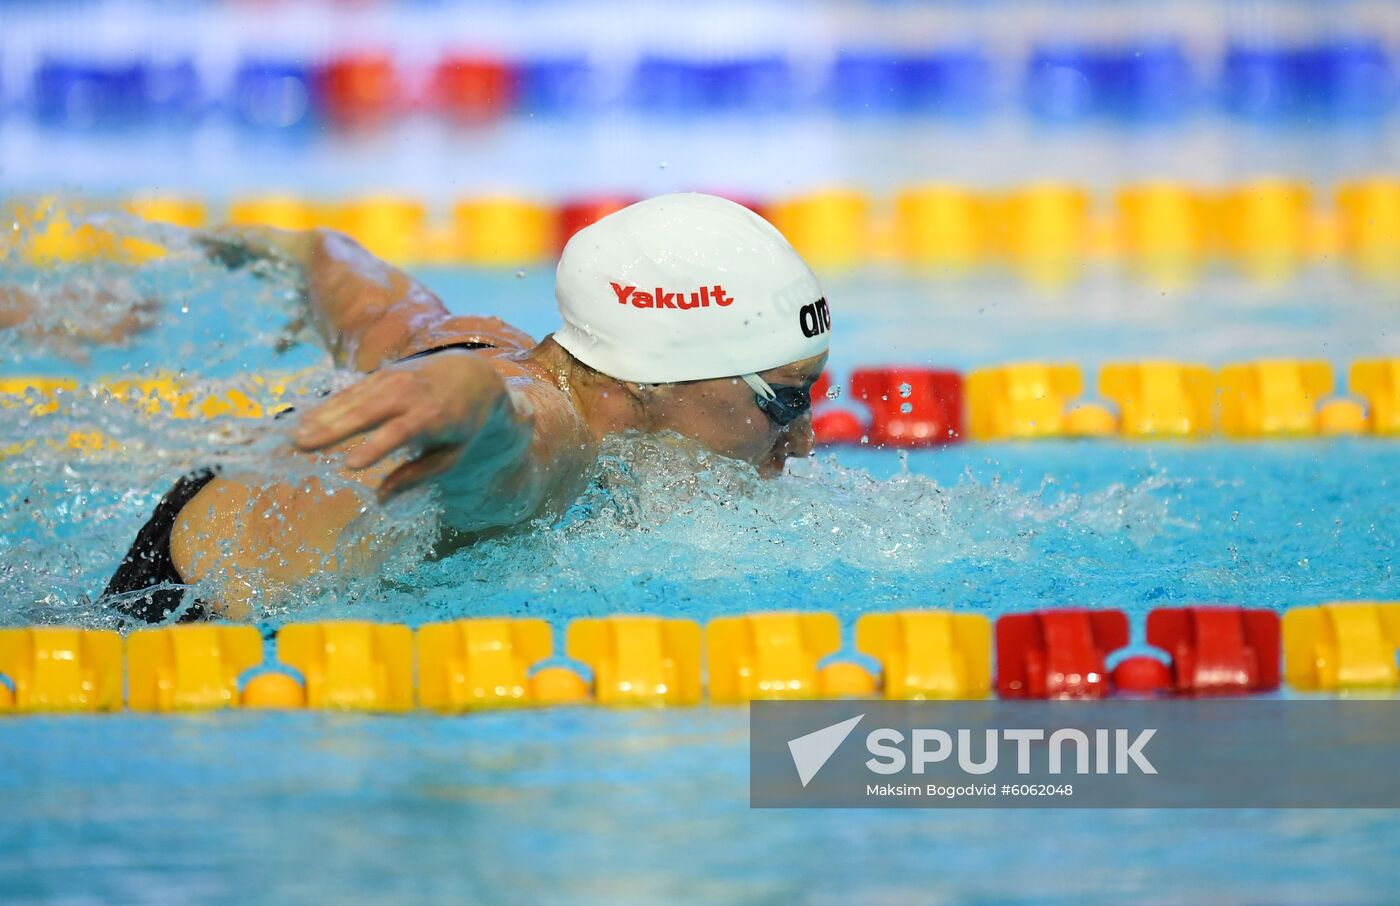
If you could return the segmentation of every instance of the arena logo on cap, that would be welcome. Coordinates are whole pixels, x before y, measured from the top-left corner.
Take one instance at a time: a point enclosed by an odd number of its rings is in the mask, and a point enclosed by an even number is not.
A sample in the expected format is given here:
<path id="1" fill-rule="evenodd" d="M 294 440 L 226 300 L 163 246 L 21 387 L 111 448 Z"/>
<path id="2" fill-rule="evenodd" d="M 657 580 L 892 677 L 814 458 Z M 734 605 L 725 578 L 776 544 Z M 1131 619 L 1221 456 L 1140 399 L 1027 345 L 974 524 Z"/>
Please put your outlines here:
<path id="1" fill-rule="evenodd" d="M 654 293 L 643 290 L 638 290 L 636 286 L 624 286 L 616 282 L 609 283 L 617 297 L 618 303 L 625 305 L 629 303 L 634 307 L 644 309 L 659 308 L 680 309 L 686 310 L 714 306 L 727 307 L 735 301 L 733 297 L 727 296 L 722 285 L 702 286 L 697 290 L 688 293 L 681 291 L 667 291 L 661 287 L 656 287 Z"/>
<path id="2" fill-rule="evenodd" d="M 804 336 L 810 338 L 829 331 L 831 327 L 831 319 L 827 302 L 824 296 L 813 303 L 802 306 L 799 312 L 799 323 Z"/>

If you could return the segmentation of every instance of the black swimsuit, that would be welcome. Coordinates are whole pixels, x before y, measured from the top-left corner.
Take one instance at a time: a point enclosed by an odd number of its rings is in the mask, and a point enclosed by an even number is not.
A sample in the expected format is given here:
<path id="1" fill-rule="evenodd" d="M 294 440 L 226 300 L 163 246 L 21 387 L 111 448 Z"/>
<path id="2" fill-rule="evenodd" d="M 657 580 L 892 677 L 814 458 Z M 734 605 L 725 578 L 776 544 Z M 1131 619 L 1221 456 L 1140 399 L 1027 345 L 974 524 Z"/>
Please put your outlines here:
<path id="1" fill-rule="evenodd" d="M 128 617 L 148 623 L 160 623 L 181 605 L 186 584 L 173 562 L 170 551 L 171 534 L 179 512 L 218 474 L 219 466 L 200 468 L 180 478 L 158 503 L 153 514 L 141 530 L 98 600 Z M 450 349 L 482 349 L 495 348 L 494 344 L 475 342 L 456 342 L 419 351 L 395 361 L 405 362 Z M 203 619 L 207 614 L 207 603 L 196 599 L 179 618 L 178 623 Z M 279 417 L 294 410 L 289 409 L 279 413 Z M 128 596 L 114 601 L 115 596 Z"/>

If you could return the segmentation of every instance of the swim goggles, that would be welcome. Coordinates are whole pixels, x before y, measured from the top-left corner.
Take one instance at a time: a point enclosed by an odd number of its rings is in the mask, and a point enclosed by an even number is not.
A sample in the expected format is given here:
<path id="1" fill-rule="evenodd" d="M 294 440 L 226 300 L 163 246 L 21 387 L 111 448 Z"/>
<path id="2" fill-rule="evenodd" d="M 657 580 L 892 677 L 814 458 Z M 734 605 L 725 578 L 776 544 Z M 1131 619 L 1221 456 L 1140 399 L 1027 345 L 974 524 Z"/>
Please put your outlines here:
<path id="1" fill-rule="evenodd" d="M 759 409 L 778 427 L 784 427 L 808 412 L 811 406 L 810 389 L 805 387 L 778 385 L 771 385 L 759 376 L 753 373 L 741 375 L 741 379 L 755 392 L 755 401 Z"/>

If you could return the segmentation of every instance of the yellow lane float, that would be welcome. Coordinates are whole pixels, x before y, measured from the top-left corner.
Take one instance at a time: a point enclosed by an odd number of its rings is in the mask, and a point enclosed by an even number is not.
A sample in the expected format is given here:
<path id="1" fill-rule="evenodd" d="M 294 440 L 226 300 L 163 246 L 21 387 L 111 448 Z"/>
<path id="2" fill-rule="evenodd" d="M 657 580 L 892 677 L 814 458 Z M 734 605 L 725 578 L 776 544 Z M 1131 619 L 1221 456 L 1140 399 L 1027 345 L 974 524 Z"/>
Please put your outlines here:
<path id="1" fill-rule="evenodd" d="M 1163 182 L 1124 185 L 1115 195 L 1118 226 L 1118 247 L 1131 269 L 1159 286 L 1174 287 L 1190 282 L 1198 271 L 1209 248 L 1209 202 L 1200 193 L 1185 185 Z"/>
<path id="2" fill-rule="evenodd" d="M 21 409 L 31 416 L 49 415 L 59 411 L 62 397 L 76 392 L 78 387 L 77 381 L 70 378 L 58 378 L 31 376 L 0 376 L 0 409 Z"/>
<path id="3" fill-rule="evenodd" d="M 532 699 L 529 672 L 535 664 L 550 657 L 553 649 L 552 627 L 542 619 L 477 618 L 423 625 L 416 634 L 419 704 L 429 708 L 454 711 L 486 707 L 526 704 Z"/>
<path id="4" fill-rule="evenodd" d="M 561 666 L 548 666 L 537 670 L 530 676 L 530 696 L 537 704 L 575 704 L 587 702 L 591 698 L 588 684 L 575 670 Z"/>
<path id="5" fill-rule="evenodd" d="M 210 626 L 182 626 L 133 632 L 126 640 L 126 659 L 128 671 L 128 705 L 132 710 L 149 711 L 204 710 L 236 706 L 239 702 L 239 676 L 263 661 L 263 641 L 257 630 L 250 626 Z"/>
<path id="6" fill-rule="evenodd" d="M 1302 182 L 1278 179 L 1261 179 L 1234 187 L 1226 191 L 1219 200 L 1219 223 L 1225 252 L 1234 264 L 1252 278 L 1272 282 L 1292 276 L 1302 265 L 1309 251 L 1309 235 L 1312 193 Z"/>
<path id="7" fill-rule="evenodd" d="M 1325 361 L 1281 360 L 1259 361 L 1225 366 L 1216 374 L 1220 403 L 1220 430 L 1226 437 L 1241 438 L 1314 435 L 1318 429 L 1317 410 L 1334 386 L 1332 367 Z"/>
<path id="8" fill-rule="evenodd" d="M 880 686 L 876 677 L 861 665 L 852 661 L 841 660 L 830 662 L 819 668 L 817 683 L 821 698 L 866 698 L 874 696 Z"/>
<path id="9" fill-rule="evenodd" d="M 966 699 L 986 697 L 991 689 L 991 623 L 984 615 L 935 611 L 905 611 L 886 614 L 869 614 L 858 619 L 856 627 L 856 648 L 881 662 L 883 668 L 884 696 L 889 699 Z"/>
<path id="10" fill-rule="evenodd" d="M 1065 414 L 1063 428 L 1065 435 L 1077 438 L 1099 438 L 1117 435 L 1119 428 L 1119 420 L 1117 415 L 1108 407 L 1095 403 L 1080 403 L 1070 407 Z"/>
<path id="11" fill-rule="evenodd" d="M 319 206 L 309 200 L 290 195 L 268 194 L 235 198 L 230 202 L 227 212 L 227 223 L 236 226 L 264 226 L 287 230 L 306 230 L 328 225 L 325 213 Z"/>
<path id="12" fill-rule="evenodd" d="M 1332 400 L 1323 404 L 1317 411 L 1317 427 L 1319 435 L 1330 436 L 1360 435 L 1367 431 L 1367 414 L 1364 406 L 1353 400 Z"/>
<path id="13" fill-rule="evenodd" d="M 1207 366 L 1163 361 L 1105 364 L 1099 371 L 1098 392 L 1117 406 L 1119 413 L 1119 430 L 1124 436 L 1136 438 L 1163 437 L 1200 437 L 1210 434 L 1213 428 L 1214 388 L 1210 370 Z"/>
<path id="14" fill-rule="evenodd" d="M 768 218 L 806 260 L 817 269 L 841 270 L 862 263 L 869 252 L 870 228 L 869 219 L 870 201 L 864 193 L 848 189 L 830 189 L 779 200 L 768 209 Z"/>
<path id="15" fill-rule="evenodd" d="M 668 704 L 687 705 L 699 703 L 702 693 L 701 672 L 701 630 L 695 621 L 640 615 L 618 615 L 599 619 L 579 619 L 571 622 L 567 631 L 566 651 L 569 657 L 588 666 L 593 673 L 595 697 L 600 704 L 656 705 Z"/>
<path id="16" fill-rule="evenodd" d="M 794 699 L 819 697 L 818 662 L 840 649 L 840 625 L 834 614 L 777 612 L 715 618 L 708 623 L 705 634 L 710 700 L 716 703 L 737 703 L 760 699 Z"/>
<path id="17" fill-rule="evenodd" d="M 134 406 L 145 415 L 164 415 L 177 419 L 201 418 L 206 419 L 227 416 L 242 418 L 261 418 L 270 412 L 249 393 L 279 395 L 266 379 L 254 376 L 247 389 L 232 387 L 218 394 L 198 395 L 179 379 L 172 376 L 157 376 L 144 378 L 125 378 L 101 381 L 98 387 L 118 402 Z"/>
<path id="18" fill-rule="evenodd" d="M 427 217 L 425 206 L 416 200 L 396 196 L 376 195 L 352 200 L 334 209 L 331 220 L 335 227 L 353 238 L 372 254 L 398 265 L 417 263 L 426 257 Z"/>
<path id="19" fill-rule="evenodd" d="M 5 204 L 4 215 L 8 227 L 0 240 L 4 253 L 0 260 L 16 255 L 19 260 L 32 265 L 49 266 L 58 263 L 75 263 L 115 258 L 118 250 L 116 237 L 110 232 L 99 228 L 88 221 L 92 211 L 87 203 L 47 196 L 32 200 L 16 200 Z"/>
<path id="20" fill-rule="evenodd" d="M 244 708 L 263 710 L 285 710 L 306 708 L 306 691 L 302 683 L 288 673 L 278 670 L 270 670 L 258 674 L 248 679 L 244 684 L 240 696 L 239 704 Z"/>
<path id="21" fill-rule="evenodd" d="M 14 684 L 13 709 L 19 711 L 113 711 L 122 708 L 122 667 L 121 638 L 115 631 L 44 627 L 23 629 L 0 629 L 0 672 Z"/>
<path id="22" fill-rule="evenodd" d="M 505 197 L 487 197 L 462 201 L 454 207 L 452 216 L 456 263 L 492 267 L 523 267 L 540 262 L 551 254 L 555 231 L 553 210 L 524 199 Z"/>
<path id="23" fill-rule="evenodd" d="M 1400 685 L 1395 654 L 1400 647 L 1400 603 L 1352 602 L 1289 609 L 1281 620 L 1285 682 L 1298 691 L 1331 691 L 1361 689 L 1394 689 Z"/>
<path id="24" fill-rule="evenodd" d="M 1353 362 L 1348 373 L 1348 387 L 1351 392 L 1365 400 L 1367 409 L 1366 416 L 1366 427 L 1372 434 L 1393 436 L 1400 435 L 1400 358 L 1364 360 Z"/>
<path id="25" fill-rule="evenodd" d="M 1379 176 L 1370 179 L 1346 183 L 1337 189 L 1337 210 L 1340 223 L 1341 247 L 1351 265 L 1364 277 L 1392 281 L 1400 277 L 1400 179 L 1392 176 Z"/>
<path id="26" fill-rule="evenodd" d="M 125 642 L 113 631 L 46 627 L 0 630 L 0 712 L 113 711 L 122 708 L 124 665 L 127 703 L 133 711 L 170 712 L 227 708 L 312 708 L 399 713 L 418 706 L 448 713 L 519 704 L 694 705 L 703 699 L 700 626 L 689 620 L 629 614 L 573 620 L 567 628 L 567 653 L 593 673 L 596 695 L 574 668 L 550 662 L 553 627 L 540 619 L 478 618 L 422 626 L 416 635 L 407 625 L 338 621 L 283 625 L 275 639 L 278 663 L 263 665 L 263 637 L 250 626 L 192 625 L 135 631 Z M 712 619 L 703 631 L 710 702 L 724 704 L 762 700 L 884 696 L 888 699 L 981 699 L 992 693 L 992 625 L 984 614 L 927 610 L 863 615 L 855 624 L 855 650 L 879 664 L 878 676 L 852 655 L 841 655 L 841 625 L 833 613 L 758 613 Z M 1283 677 L 1290 687 L 1303 692 L 1400 689 L 1400 602 L 1359 601 L 1290 608 L 1282 614 Z M 1228 646 L 1240 641 L 1229 635 L 1195 642 Z"/>
<path id="27" fill-rule="evenodd" d="M 1076 365 L 1029 362 L 973 370 L 967 376 L 965 388 L 970 436 L 975 440 L 990 441 L 1062 436 L 1066 434 L 1065 416 L 1070 402 L 1082 394 L 1084 386 L 1082 373 Z"/>
<path id="28" fill-rule="evenodd" d="M 952 273 L 962 273 L 982 263 L 988 255 L 987 217 L 988 202 L 976 193 L 956 186 L 935 184 L 908 189 L 898 194 L 895 200 L 895 228 L 900 259 L 910 264 L 934 268 Z"/>
<path id="29" fill-rule="evenodd" d="M 306 703 L 309 708 L 379 711 L 405 711 L 414 706 L 412 632 L 407 626 L 356 621 L 330 621 L 317 623 L 287 625 L 277 635 L 277 654 L 279 662 L 298 671 L 305 679 Z"/>
<path id="30" fill-rule="evenodd" d="M 1063 287 L 1078 277 L 1091 246 L 1090 197 L 1084 189 L 1072 185 L 1055 183 L 1036 183 L 1014 190 L 1003 199 L 998 207 L 996 230 L 1003 253 L 1016 271 L 1033 284 L 1051 288 Z"/>
<path id="31" fill-rule="evenodd" d="M 131 198 L 123 206 L 126 211 L 147 221 L 193 229 L 202 228 L 208 224 L 207 206 L 199 199 L 170 195 L 147 194 Z"/>
<path id="32" fill-rule="evenodd" d="M 1096 214 L 1095 197 L 1085 186 L 1057 182 L 1031 183 L 994 196 L 971 186 L 938 183 L 907 186 L 885 201 L 848 188 L 833 188 L 777 200 L 765 209 L 770 219 L 817 268 L 835 270 L 888 259 L 958 275 L 997 258 L 1034 283 L 1054 289 L 1072 281 L 1090 258 L 1113 257 L 1155 286 L 1174 288 L 1192 281 L 1210 255 L 1220 254 L 1251 277 L 1274 281 L 1288 276 L 1309 262 L 1340 256 L 1358 276 L 1381 281 L 1400 280 L 1400 178 L 1381 174 L 1340 184 L 1328 209 L 1314 207 L 1312 189 L 1300 180 L 1262 178 L 1214 190 L 1173 181 L 1127 183 L 1101 199 L 1104 210 Z M 288 193 L 269 192 L 232 198 L 225 211 L 227 223 L 301 230 L 324 226 L 343 230 L 383 257 L 400 264 L 436 263 L 516 268 L 538 262 L 557 252 L 555 223 L 566 218 L 569 205 L 555 206 L 504 196 L 465 199 L 438 223 L 424 200 L 389 193 L 355 198 L 327 206 Z M 116 234 L 100 224 L 101 204 L 51 195 L 10 201 L 4 210 L 19 227 L 0 240 L 0 259 L 14 255 L 31 264 L 109 260 L 137 264 L 165 253 L 156 242 Z M 120 208 L 147 220 L 191 229 L 210 223 L 208 207 L 198 198 L 151 192 L 126 199 Z"/>

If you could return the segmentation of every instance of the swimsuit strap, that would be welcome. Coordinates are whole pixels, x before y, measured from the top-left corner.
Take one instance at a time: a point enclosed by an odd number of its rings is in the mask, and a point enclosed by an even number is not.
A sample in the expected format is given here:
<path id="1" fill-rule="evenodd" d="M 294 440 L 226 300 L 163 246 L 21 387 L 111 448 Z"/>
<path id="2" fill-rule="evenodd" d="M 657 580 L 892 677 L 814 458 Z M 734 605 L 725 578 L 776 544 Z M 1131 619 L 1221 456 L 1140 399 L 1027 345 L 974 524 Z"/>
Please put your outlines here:
<path id="1" fill-rule="evenodd" d="M 453 349 L 463 349 L 470 350 L 498 348 L 493 344 L 470 341 L 460 341 L 424 349 L 394 360 L 391 364 L 396 364 L 431 355 L 440 352 Z M 274 419 L 280 419 L 296 412 L 295 407 L 288 407 L 279 411 L 274 415 Z M 317 392 L 318 397 L 325 397 L 330 395 L 332 391 L 328 389 Z M 372 369 L 368 374 L 372 374 L 380 369 Z"/>
<path id="2" fill-rule="evenodd" d="M 494 344 L 482 342 L 466 341 L 460 341 L 427 348 L 395 360 L 395 363 L 404 362 L 423 357 L 446 350 L 459 349 L 473 350 L 497 348 Z"/>

